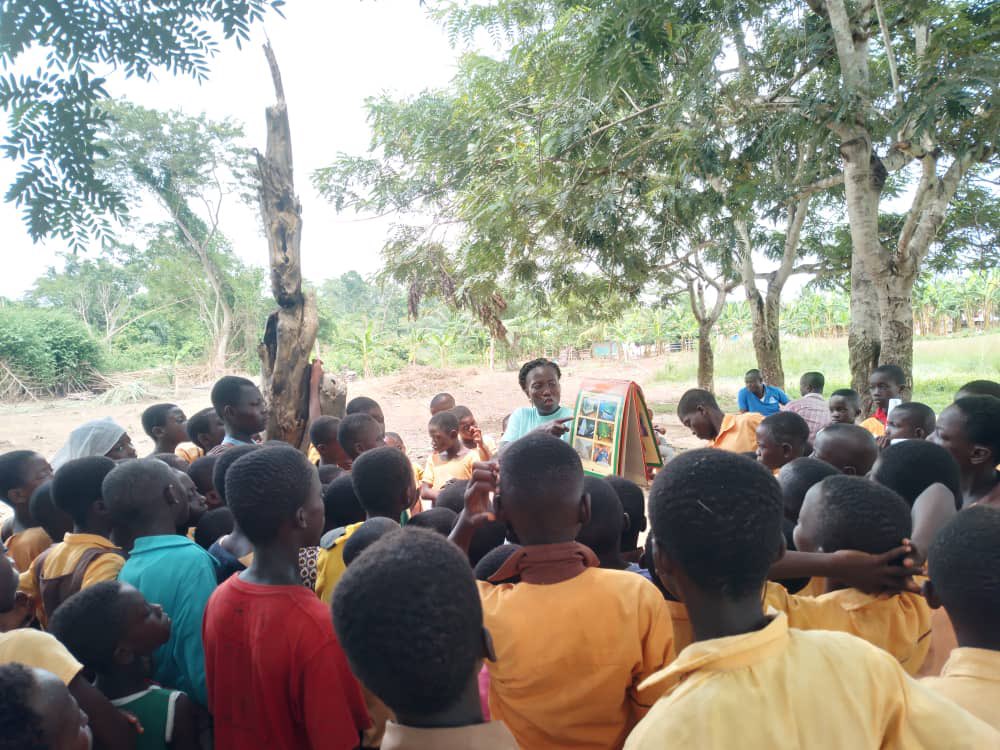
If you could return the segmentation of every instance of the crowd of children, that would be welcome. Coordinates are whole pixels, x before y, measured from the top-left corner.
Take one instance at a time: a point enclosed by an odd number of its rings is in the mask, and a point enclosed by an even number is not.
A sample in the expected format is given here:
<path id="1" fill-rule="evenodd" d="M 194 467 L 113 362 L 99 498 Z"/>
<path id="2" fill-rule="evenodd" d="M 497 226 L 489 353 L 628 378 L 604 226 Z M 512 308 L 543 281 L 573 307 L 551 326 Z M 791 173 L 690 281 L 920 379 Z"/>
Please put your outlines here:
<path id="1" fill-rule="evenodd" d="M 558 364 L 536 359 L 521 368 L 520 383 L 530 402 L 495 442 L 450 393 L 431 399 L 426 461 L 414 461 L 378 403 L 364 396 L 349 401 L 343 419 L 312 414 L 309 453 L 260 438 L 268 417 L 263 397 L 251 380 L 225 376 L 211 389 L 212 406 L 188 418 L 174 403 L 153 405 L 141 415 L 154 452 L 139 459 L 126 431 L 107 418 L 81 425 L 51 461 L 29 450 L 0 454 L 0 495 L 13 511 L 2 532 L 6 554 L 0 556 L 0 750 L 384 748 L 390 750 L 629 748 L 999 748 L 1000 740 L 1000 384 L 969 382 L 939 416 L 920 402 L 899 401 L 907 385 L 899 367 L 880 367 L 871 374 L 870 418 L 857 391 L 835 391 L 826 402 L 822 373 L 805 373 L 796 401 L 750 370 L 735 414 L 725 414 L 710 391 L 691 389 L 678 401 L 677 416 L 707 447 L 683 452 L 662 468 L 648 491 L 623 478 L 587 476 L 566 434 Z"/>

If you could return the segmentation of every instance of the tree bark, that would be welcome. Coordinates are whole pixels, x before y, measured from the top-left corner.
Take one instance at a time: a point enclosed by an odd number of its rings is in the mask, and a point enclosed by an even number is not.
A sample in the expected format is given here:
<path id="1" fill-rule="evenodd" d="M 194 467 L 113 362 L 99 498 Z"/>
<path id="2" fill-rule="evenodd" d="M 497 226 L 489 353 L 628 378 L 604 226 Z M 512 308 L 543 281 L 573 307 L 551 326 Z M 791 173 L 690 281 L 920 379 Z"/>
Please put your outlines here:
<path id="1" fill-rule="evenodd" d="M 714 321 L 699 324 L 698 357 L 698 368 L 697 375 L 698 387 L 714 393 L 714 351 L 712 346 L 711 337 L 714 326 Z"/>
<path id="2" fill-rule="evenodd" d="M 266 437 L 283 441 L 304 450 L 307 446 L 310 358 L 318 329 L 318 316 L 313 294 L 303 293 L 300 261 L 301 205 L 294 191 L 291 137 L 287 109 L 278 65 L 270 44 L 263 47 L 270 67 L 277 103 L 266 110 L 268 136 L 265 156 L 256 152 L 259 181 L 259 202 L 269 249 L 271 288 L 279 308 L 269 316 L 259 351 L 262 365 L 262 389 L 270 405 Z"/>

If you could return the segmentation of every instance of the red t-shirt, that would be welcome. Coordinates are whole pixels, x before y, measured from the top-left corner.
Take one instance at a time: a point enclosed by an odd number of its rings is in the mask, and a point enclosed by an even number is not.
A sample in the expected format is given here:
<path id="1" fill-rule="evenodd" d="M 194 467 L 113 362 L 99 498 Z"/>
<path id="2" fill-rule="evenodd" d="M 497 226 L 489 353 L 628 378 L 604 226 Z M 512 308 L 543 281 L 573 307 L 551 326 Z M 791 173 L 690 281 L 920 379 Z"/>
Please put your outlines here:
<path id="1" fill-rule="evenodd" d="M 248 750 L 255 747 L 273 750 L 300 750 L 305 748 L 350 749 L 358 747 L 360 734 L 370 722 L 358 683 L 335 636 L 330 611 L 310 590 L 300 586 L 274 586 L 246 583 L 234 574 L 213 593 L 206 608 L 203 626 L 209 708 L 214 717 L 216 750 Z"/>

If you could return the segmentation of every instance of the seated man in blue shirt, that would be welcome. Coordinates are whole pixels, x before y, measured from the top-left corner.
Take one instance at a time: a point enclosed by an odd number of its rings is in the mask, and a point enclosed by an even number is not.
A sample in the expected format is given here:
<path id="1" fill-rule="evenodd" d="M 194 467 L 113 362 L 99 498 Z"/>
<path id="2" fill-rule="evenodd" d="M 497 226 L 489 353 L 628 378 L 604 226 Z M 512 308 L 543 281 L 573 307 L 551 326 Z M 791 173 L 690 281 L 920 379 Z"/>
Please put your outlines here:
<path id="1" fill-rule="evenodd" d="M 738 392 L 738 404 L 741 413 L 754 412 L 767 416 L 775 413 L 780 410 L 781 405 L 787 404 L 790 400 L 787 394 L 779 388 L 765 384 L 760 369 L 751 369 L 745 375 L 745 387 Z"/>

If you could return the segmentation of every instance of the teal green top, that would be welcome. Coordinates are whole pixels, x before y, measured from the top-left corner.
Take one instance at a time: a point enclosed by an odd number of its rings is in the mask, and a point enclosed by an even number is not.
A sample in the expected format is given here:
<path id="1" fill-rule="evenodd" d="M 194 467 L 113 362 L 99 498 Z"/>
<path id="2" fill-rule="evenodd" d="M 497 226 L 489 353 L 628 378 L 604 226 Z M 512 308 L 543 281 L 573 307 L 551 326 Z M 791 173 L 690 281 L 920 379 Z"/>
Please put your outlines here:
<path id="1" fill-rule="evenodd" d="M 207 706 L 207 697 L 204 654 L 202 639 L 202 623 L 206 605 L 217 584 L 215 559 L 187 537 L 179 535 L 157 535 L 137 538 L 118 579 L 136 587 L 149 602 L 160 604 L 173 621 L 170 639 L 154 653 L 155 668 L 154 680 L 160 684 L 181 690 L 203 706 Z"/>
<path id="2" fill-rule="evenodd" d="M 545 423 L 562 418 L 572 418 L 574 414 L 573 410 L 561 405 L 553 414 L 541 415 L 533 405 L 517 409 L 511 414 L 506 431 L 501 438 L 500 443 L 507 443 L 515 441 Z M 567 442 L 571 441 L 571 432 L 567 431 L 561 438 Z M 571 424 L 566 426 L 571 428 Z"/>
<path id="3" fill-rule="evenodd" d="M 143 691 L 112 700 L 112 704 L 119 709 L 127 711 L 136 717 L 143 728 L 143 733 L 137 738 L 136 750 L 167 750 L 173 739 L 173 733 L 176 703 L 181 694 L 178 690 L 168 690 L 155 685 Z"/>

